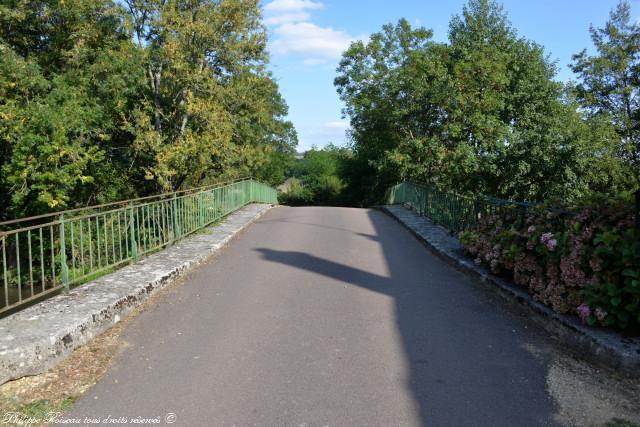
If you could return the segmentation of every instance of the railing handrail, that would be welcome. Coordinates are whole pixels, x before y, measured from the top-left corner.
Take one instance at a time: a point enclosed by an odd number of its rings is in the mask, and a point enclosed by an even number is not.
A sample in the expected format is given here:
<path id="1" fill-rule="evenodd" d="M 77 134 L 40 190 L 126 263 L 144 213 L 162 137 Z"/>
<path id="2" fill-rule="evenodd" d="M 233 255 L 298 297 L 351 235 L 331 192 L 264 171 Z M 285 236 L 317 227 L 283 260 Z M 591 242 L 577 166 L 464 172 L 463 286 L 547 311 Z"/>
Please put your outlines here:
<path id="1" fill-rule="evenodd" d="M 180 195 L 180 196 L 191 193 L 201 191 L 205 191 L 210 189 L 223 187 L 234 183 L 253 179 L 250 175 L 245 177 L 238 178 L 221 182 L 214 184 L 171 192 L 162 193 L 154 195 L 116 201 L 102 204 L 64 210 L 28 217 L 24 217 L 0 222 L 0 227 L 9 225 L 16 224 L 48 218 L 84 211 L 99 210 L 107 207 L 111 207 L 119 205 L 129 205 L 136 202 L 147 201 L 154 199 L 159 199 L 167 196 Z M 0 235 L 6 232 L 15 230 L 0 230 Z M 39 224 L 39 226 L 47 224 Z"/>
<path id="2" fill-rule="evenodd" d="M 390 203 L 407 203 L 418 210 L 420 214 L 433 215 L 431 219 L 453 232 L 458 231 L 474 222 L 484 213 L 503 208 L 515 208 L 525 213 L 532 209 L 540 208 L 550 212 L 554 212 L 567 217 L 575 216 L 574 212 L 547 206 L 542 203 L 528 202 L 519 202 L 482 195 L 469 196 L 461 195 L 449 190 L 443 190 L 434 185 L 418 183 L 410 181 L 403 181 L 389 188 L 386 199 Z M 436 196 L 430 198 L 430 194 Z"/>
<path id="3" fill-rule="evenodd" d="M 250 177 L 246 177 L 212 185 L 51 213 L 27 218 L 5 221 L 2 225 L 15 224 L 0 233 L 0 316 L 62 290 L 66 290 L 91 280 L 130 262 L 134 262 L 205 228 L 249 203 L 264 203 L 277 204 L 277 193 L 275 189 Z"/>
<path id="4" fill-rule="evenodd" d="M 434 190 L 439 191 L 443 193 L 446 193 L 470 200 L 474 200 L 474 197 L 468 195 L 460 194 L 454 191 L 444 190 L 434 184 L 423 183 L 414 181 L 409 181 L 405 180 L 395 185 L 406 183 L 418 187 L 429 190 Z"/>
<path id="5" fill-rule="evenodd" d="M 399 183 L 400 184 L 405 183 L 430 190 L 434 189 L 443 193 L 452 195 L 472 201 L 479 200 L 499 206 L 509 206 L 514 205 L 526 208 L 534 208 L 544 206 L 544 208 L 550 211 L 557 212 L 567 215 L 573 215 L 574 212 L 558 207 L 550 206 L 546 206 L 544 202 L 534 201 L 519 201 L 508 199 L 504 199 L 483 194 L 467 195 L 458 193 L 454 191 L 446 189 L 443 189 L 433 184 L 429 184 L 406 180 Z"/>
<path id="6" fill-rule="evenodd" d="M 535 207 L 543 204 L 540 202 L 517 201 L 508 199 L 503 199 L 482 194 L 470 195 L 461 194 L 451 190 L 441 188 L 433 184 L 422 183 L 414 181 L 403 181 L 400 183 L 407 183 L 419 187 L 430 190 L 434 189 L 438 191 L 452 195 L 472 201 L 479 199 L 493 203 L 503 205 L 516 205 L 526 207 Z"/>

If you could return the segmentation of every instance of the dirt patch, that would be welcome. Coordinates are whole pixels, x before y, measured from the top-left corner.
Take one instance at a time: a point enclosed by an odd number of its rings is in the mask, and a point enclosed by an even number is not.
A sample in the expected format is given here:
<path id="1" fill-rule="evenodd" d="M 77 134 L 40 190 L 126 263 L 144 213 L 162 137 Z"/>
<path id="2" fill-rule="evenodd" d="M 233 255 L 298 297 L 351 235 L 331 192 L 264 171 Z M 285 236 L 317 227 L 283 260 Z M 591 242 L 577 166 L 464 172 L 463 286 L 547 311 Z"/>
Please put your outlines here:
<path id="1" fill-rule="evenodd" d="M 547 389 L 556 402 L 558 409 L 557 419 L 564 425 L 585 427 L 590 426 L 605 426 L 609 427 L 620 426 L 640 426 L 640 381 L 621 378 L 611 372 L 598 369 L 584 362 L 576 360 L 566 356 L 556 355 L 550 364 L 547 376 Z"/>

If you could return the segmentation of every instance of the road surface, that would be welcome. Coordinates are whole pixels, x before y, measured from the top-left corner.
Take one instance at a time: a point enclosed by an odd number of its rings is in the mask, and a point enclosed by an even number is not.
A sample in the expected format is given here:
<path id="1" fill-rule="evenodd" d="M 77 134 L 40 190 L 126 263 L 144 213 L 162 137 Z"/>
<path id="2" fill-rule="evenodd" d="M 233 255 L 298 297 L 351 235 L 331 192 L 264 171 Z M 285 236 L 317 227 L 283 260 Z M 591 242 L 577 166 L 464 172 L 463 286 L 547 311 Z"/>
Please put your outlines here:
<path id="1" fill-rule="evenodd" d="M 315 207 L 291 208 L 274 208 L 234 240 L 221 254 L 195 271 L 165 299 L 146 310 L 127 327 L 122 337 L 127 344 L 103 379 L 79 400 L 68 417 L 155 418 L 188 426 L 554 426 L 555 404 L 545 389 L 548 359 L 541 355 L 551 345 L 548 338 L 527 319 L 506 309 L 504 302 L 434 256 L 407 231 L 387 215 L 374 210 Z"/>

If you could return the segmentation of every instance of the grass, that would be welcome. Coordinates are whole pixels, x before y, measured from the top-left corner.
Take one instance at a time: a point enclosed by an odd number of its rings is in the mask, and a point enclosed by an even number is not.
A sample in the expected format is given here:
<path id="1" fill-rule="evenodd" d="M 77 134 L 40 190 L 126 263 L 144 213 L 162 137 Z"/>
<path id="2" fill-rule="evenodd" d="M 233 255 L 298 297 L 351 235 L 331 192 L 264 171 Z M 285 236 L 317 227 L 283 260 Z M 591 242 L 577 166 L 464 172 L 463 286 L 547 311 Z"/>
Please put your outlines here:
<path id="1" fill-rule="evenodd" d="M 617 418 L 615 418 L 605 424 L 605 427 L 640 427 L 638 424 L 633 422 Z"/>
<path id="2" fill-rule="evenodd" d="M 45 419 L 54 413 L 62 413 L 70 409 L 77 398 L 76 396 L 67 396 L 67 397 L 54 401 L 50 401 L 41 399 L 21 406 L 17 410 L 29 418 Z"/>

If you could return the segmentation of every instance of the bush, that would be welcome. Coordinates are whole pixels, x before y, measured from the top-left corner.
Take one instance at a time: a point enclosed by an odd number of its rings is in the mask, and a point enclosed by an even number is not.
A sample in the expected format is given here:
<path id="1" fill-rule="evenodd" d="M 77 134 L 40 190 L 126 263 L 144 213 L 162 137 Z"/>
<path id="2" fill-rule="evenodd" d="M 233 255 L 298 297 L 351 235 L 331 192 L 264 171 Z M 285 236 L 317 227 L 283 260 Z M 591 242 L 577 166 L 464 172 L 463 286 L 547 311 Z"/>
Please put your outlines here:
<path id="1" fill-rule="evenodd" d="M 313 188 L 314 199 L 317 204 L 324 205 L 336 205 L 340 204 L 341 195 L 345 187 L 344 183 L 338 176 L 332 175 L 323 176 L 318 179 Z"/>
<path id="2" fill-rule="evenodd" d="M 285 191 L 278 193 L 278 200 L 280 204 L 288 205 L 293 206 L 301 206 L 310 204 L 313 198 L 313 193 L 307 188 L 297 179 L 292 179 L 289 188 Z"/>
<path id="3" fill-rule="evenodd" d="M 507 208 L 497 213 L 483 216 L 473 228 L 460 235 L 466 253 L 475 257 L 475 263 L 488 265 L 494 273 L 509 276 L 517 284 L 527 288 L 535 299 L 549 306 L 558 313 L 575 313 L 586 323 L 603 325 L 630 332 L 640 332 L 640 234 L 634 227 L 634 213 L 627 203 L 611 203 L 583 208 L 576 216 L 554 212 L 541 208 L 525 213 L 514 208 Z"/>

